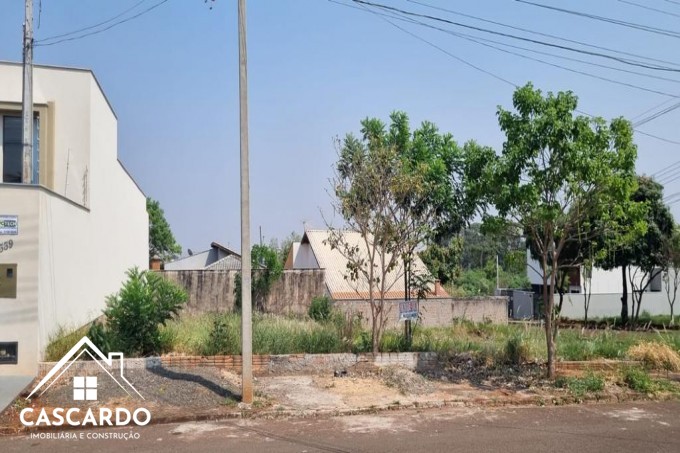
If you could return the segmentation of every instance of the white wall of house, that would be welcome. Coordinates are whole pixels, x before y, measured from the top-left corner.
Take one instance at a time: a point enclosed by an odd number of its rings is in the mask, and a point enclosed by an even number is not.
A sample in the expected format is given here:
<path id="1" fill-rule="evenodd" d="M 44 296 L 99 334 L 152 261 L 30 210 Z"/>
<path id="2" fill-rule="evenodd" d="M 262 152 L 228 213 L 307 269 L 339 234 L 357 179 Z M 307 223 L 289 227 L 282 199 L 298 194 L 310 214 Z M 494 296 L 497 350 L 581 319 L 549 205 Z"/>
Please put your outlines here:
<path id="1" fill-rule="evenodd" d="M 33 371 L 50 337 L 61 327 L 79 327 L 100 315 L 107 296 L 118 291 L 128 269 L 135 266 L 145 270 L 148 266 L 148 220 L 145 197 L 119 162 L 117 154 L 117 119 L 91 71 L 37 67 L 34 74 L 36 101 L 47 104 L 52 128 L 54 184 L 48 187 L 0 184 L 0 214 L 19 214 L 21 243 L 30 242 L 34 252 L 25 251 L 16 255 L 20 262 L 20 276 L 30 276 L 32 291 L 22 290 L 22 298 L 7 303 L 0 299 L 0 324 L 4 318 L 2 314 L 24 309 L 25 305 L 36 307 L 29 325 L 11 323 L 21 336 L 20 349 L 28 347 L 27 363 L 20 366 L 0 366 L 0 374 L 15 374 L 19 369 Z M 0 104 L 19 99 L 11 87 L 21 93 L 21 67 L 16 65 L 0 63 Z M 4 341 L 8 331 L 1 323 L 0 342 Z M 7 262 L 9 255 L 1 254 L 0 263 Z M 18 192 L 22 198 L 12 198 Z"/>
<path id="2" fill-rule="evenodd" d="M 17 264 L 16 278 L 17 282 L 16 298 L 0 298 L 0 342 L 18 342 L 18 365 L 0 365 L 0 375 L 12 375 L 31 374 L 35 369 L 39 353 L 38 336 L 38 275 L 39 249 L 38 245 L 39 221 L 36 215 L 39 205 L 39 191 L 30 187 L 17 185 L 2 187 L 0 191 L 0 214 L 18 215 L 18 235 L 0 235 L 0 244 L 12 239 L 13 247 L 0 253 L 0 264 Z"/>
<path id="3" fill-rule="evenodd" d="M 591 294 L 621 294 L 623 290 L 623 285 L 621 271 L 620 267 L 612 270 L 606 270 L 599 268 L 593 268 L 590 283 L 592 285 Z M 527 275 L 532 285 L 543 285 L 540 263 L 527 255 Z M 653 284 L 648 285 L 647 292 L 663 292 L 663 286 L 661 280 L 661 274 L 657 274 Z M 631 268 L 633 277 L 633 281 L 637 287 L 643 286 L 643 274 L 638 268 Z M 581 287 L 572 287 L 573 291 L 581 294 L 584 290 L 583 283 L 586 278 L 583 268 L 581 271 Z M 627 284 L 630 291 L 630 276 L 628 276 Z M 648 275 L 645 282 L 649 277 Z"/>

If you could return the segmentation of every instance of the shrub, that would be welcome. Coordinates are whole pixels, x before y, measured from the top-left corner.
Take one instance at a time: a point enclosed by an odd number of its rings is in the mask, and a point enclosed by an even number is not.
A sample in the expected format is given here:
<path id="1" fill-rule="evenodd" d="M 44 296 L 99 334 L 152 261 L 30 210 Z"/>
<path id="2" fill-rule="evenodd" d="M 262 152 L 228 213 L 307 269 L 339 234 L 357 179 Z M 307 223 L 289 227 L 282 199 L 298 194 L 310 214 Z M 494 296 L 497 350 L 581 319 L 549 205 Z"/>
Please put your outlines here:
<path id="1" fill-rule="evenodd" d="M 203 354 L 208 355 L 229 354 L 238 353 L 238 340 L 233 339 L 234 335 L 239 335 L 239 333 L 234 331 L 228 323 L 226 318 L 223 316 L 214 316 L 212 328 L 209 334 L 208 340 L 204 347 Z"/>
<path id="2" fill-rule="evenodd" d="M 322 297 L 314 297 L 312 301 L 308 310 L 308 314 L 310 318 L 316 321 L 323 322 L 330 320 L 332 315 L 331 302 L 330 298 L 327 295 Z"/>
<path id="3" fill-rule="evenodd" d="M 127 272 L 128 279 L 124 284 L 120 292 L 107 298 L 107 306 L 104 312 L 106 319 L 106 326 L 102 331 L 107 338 L 110 347 L 129 355 L 137 355 L 142 356 L 161 352 L 163 340 L 161 336 L 159 327 L 176 316 L 187 299 L 186 293 L 174 283 L 166 280 L 158 274 L 133 268 Z"/>
<path id="4" fill-rule="evenodd" d="M 45 361 L 59 361 L 86 333 L 86 327 L 78 328 L 80 329 L 69 330 L 61 326 L 49 337 L 49 343 L 46 348 L 45 353 Z"/>
<path id="5" fill-rule="evenodd" d="M 669 371 L 680 371 L 680 355 L 668 345 L 663 343 L 649 342 L 644 342 L 631 347 L 628 351 L 628 355 L 631 359 L 643 362 L 646 367 L 656 369 L 663 369 Z"/>
<path id="6" fill-rule="evenodd" d="M 555 386 L 561 388 L 567 388 L 575 397 L 583 397 L 588 393 L 592 393 L 602 391 L 605 385 L 605 381 L 602 375 L 589 372 L 581 377 L 568 377 L 560 376 L 555 381 Z"/>
<path id="7" fill-rule="evenodd" d="M 630 368 L 624 371 L 624 381 L 627 386 L 633 390 L 643 393 L 652 393 L 656 389 L 653 381 L 645 370 L 638 368 Z"/>
<path id="8" fill-rule="evenodd" d="M 530 348 L 522 333 L 515 333 L 506 341 L 504 353 L 505 362 L 516 365 L 520 365 L 530 360 Z"/>

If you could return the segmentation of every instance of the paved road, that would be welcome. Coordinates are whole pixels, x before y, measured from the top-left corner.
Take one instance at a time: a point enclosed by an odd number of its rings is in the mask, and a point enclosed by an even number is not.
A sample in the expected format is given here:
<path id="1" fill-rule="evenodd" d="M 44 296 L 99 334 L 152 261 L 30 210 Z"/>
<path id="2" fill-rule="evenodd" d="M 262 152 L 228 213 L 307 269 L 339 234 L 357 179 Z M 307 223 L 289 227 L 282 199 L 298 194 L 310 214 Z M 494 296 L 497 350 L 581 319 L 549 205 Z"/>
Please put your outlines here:
<path id="1" fill-rule="evenodd" d="M 615 405 L 594 405 L 541 408 L 470 409 L 464 408 L 418 411 L 389 412 L 380 414 L 318 419 L 267 420 L 248 420 L 158 425 L 137 429 L 140 440 L 77 440 L 73 441 L 32 439 L 26 436 L 0 439 L 0 452 L 115 452 L 126 451 L 163 452 L 303 452 L 500 452 L 505 453 L 554 452 L 680 452 L 680 402 L 650 403 L 638 402 Z M 130 433 L 130 430 L 102 429 L 84 433 Z"/>

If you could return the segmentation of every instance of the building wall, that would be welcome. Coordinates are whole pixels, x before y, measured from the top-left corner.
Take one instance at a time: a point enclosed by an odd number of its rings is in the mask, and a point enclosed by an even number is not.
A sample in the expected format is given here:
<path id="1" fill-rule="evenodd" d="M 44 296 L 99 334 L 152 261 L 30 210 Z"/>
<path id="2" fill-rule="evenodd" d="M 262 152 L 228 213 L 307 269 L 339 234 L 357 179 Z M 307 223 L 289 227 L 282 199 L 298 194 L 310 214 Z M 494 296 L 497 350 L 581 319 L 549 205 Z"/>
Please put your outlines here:
<path id="1" fill-rule="evenodd" d="M 590 283 L 592 285 L 591 294 L 600 294 L 604 295 L 617 293 L 621 293 L 623 289 L 621 271 L 620 267 L 610 270 L 606 270 L 599 268 L 593 268 Z M 532 285 L 543 285 L 542 276 L 540 273 L 540 265 L 537 261 L 532 259 L 527 252 L 527 274 Z M 655 285 L 649 285 L 647 291 L 653 293 L 652 288 L 664 291 L 660 273 L 655 280 Z M 632 268 L 633 272 L 633 281 L 639 286 L 642 280 L 642 273 L 639 271 L 636 272 L 636 268 Z M 582 284 L 586 279 L 582 269 L 581 278 Z M 580 290 L 582 293 L 585 288 L 581 285 Z M 630 289 L 630 283 L 628 280 L 628 286 Z"/>
<path id="2" fill-rule="evenodd" d="M 592 294 L 590 300 L 588 315 L 589 319 L 605 317 L 611 317 L 620 316 L 621 310 L 621 293 L 608 294 Z M 640 312 L 646 311 L 653 315 L 670 315 L 670 307 L 667 298 L 666 291 L 661 292 L 647 292 L 643 295 Z M 565 298 L 562 310 L 562 316 L 571 319 L 583 319 L 585 315 L 584 300 L 584 294 L 571 294 Z M 632 297 L 629 292 L 628 299 L 629 312 L 630 314 Z M 676 316 L 680 311 L 680 304 L 677 303 L 675 311 Z"/>
<path id="3" fill-rule="evenodd" d="M 90 159 L 92 123 L 91 110 L 94 104 L 91 100 L 91 85 L 96 83 L 90 71 L 41 67 L 37 65 L 34 69 L 34 104 L 47 106 L 47 118 L 40 117 L 40 127 L 49 129 L 47 143 L 40 143 L 41 159 L 41 169 L 46 168 L 47 149 L 51 148 L 52 156 L 53 178 L 48 188 L 80 204 L 87 206 Z M 20 64 L 0 63 L 0 103 L 13 104 L 13 108 L 21 112 L 22 80 L 22 68 Z"/>
<path id="4" fill-rule="evenodd" d="M 161 272 L 164 277 L 178 284 L 187 291 L 189 298 L 187 305 L 183 312 L 187 314 L 199 314 L 213 312 L 226 312 L 234 309 L 234 280 L 239 271 L 170 271 L 166 270 Z M 267 299 L 266 310 L 273 313 L 284 314 L 306 314 L 312 298 L 325 295 L 324 271 L 320 270 L 286 270 L 280 279 L 273 286 Z"/>
<path id="5" fill-rule="evenodd" d="M 22 291 L 22 304 L 35 305 L 31 326 L 7 320 L 12 329 L 19 330 L 28 351 L 19 357 L 28 361 L 22 369 L 29 372 L 34 370 L 50 337 L 61 327 L 71 328 L 83 325 L 101 314 L 107 296 L 119 290 L 127 269 L 136 266 L 145 270 L 148 266 L 148 220 L 145 197 L 119 162 L 117 154 L 117 120 L 95 78 L 89 71 L 36 67 L 34 72 L 35 102 L 47 105 L 51 132 L 50 145 L 41 143 L 41 153 L 51 146 L 54 172 L 53 181 L 48 187 L 0 185 L 0 210 L 2 214 L 20 214 L 20 243 L 30 242 L 35 253 L 22 252 L 22 269 L 30 269 L 33 292 Z M 0 63 L 0 103 L 21 101 L 21 65 Z M 0 257 L 0 263 L 12 257 L 8 254 Z M 0 373 L 8 373 L 8 368 L 0 366 Z M 29 238 L 23 233 L 33 231 Z M 20 270 L 20 278 L 27 274 Z M 0 335 L 8 331 L 2 328 Z"/>
<path id="6" fill-rule="evenodd" d="M 319 265 L 312 249 L 311 245 L 308 243 L 296 243 L 299 244 L 293 252 L 294 254 L 294 258 L 293 269 L 318 269 Z"/>
<path id="7" fill-rule="evenodd" d="M 449 325 L 456 320 L 465 320 L 473 322 L 491 322 L 497 324 L 508 324 L 508 297 L 500 297 L 490 296 L 487 297 L 428 299 L 420 302 L 419 312 L 421 325 L 428 327 Z M 371 319 L 370 302 L 361 300 L 338 300 L 333 305 L 346 313 L 360 314 L 365 325 L 370 325 Z M 398 301 L 386 301 L 385 310 L 387 318 L 386 328 L 398 328 L 404 324 L 399 319 L 399 310 Z"/>
<path id="8" fill-rule="evenodd" d="M 0 235 L 0 244 L 12 239 L 13 247 L 0 253 L 0 264 L 17 264 L 17 299 L 0 298 L 0 342 L 18 342 L 18 365 L 0 365 L 0 375 L 12 375 L 31 374 L 36 370 L 39 357 L 38 334 L 38 254 L 39 218 L 37 214 L 39 203 L 39 192 L 33 188 L 19 185 L 5 185 L 0 188 L 0 215 L 18 215 L 18 235 Z"/>

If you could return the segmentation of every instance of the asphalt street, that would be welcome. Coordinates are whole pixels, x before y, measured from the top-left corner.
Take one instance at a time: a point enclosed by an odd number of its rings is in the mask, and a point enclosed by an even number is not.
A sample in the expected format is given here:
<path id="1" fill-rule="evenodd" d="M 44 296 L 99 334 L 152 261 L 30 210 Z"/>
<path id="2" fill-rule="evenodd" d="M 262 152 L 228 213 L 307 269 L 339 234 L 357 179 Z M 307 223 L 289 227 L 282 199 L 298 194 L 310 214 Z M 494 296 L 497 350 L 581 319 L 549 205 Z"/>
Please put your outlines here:
<path id="1" fill-rule="evenodd" d="M 306 452 L 498 452 L 556 452 L 680 452 L 680 402 L 636 402 L 621 404 L 512 408 L 451 408 L 416 411 L 396 411 L 377 414 L 324 418 L 302 418 L 282 420 L 236 420 L 216 422 L 196 422 L 150 426 L 132 429 L 101 429 L 69 432 L 78 440 L 40 439 L 27 435 L 0 438 L 0 452 L 109 452 L 132 451 L 155 452 Z M 140 439 L 91 439 L 93 438 L 127 434 Z"/>

